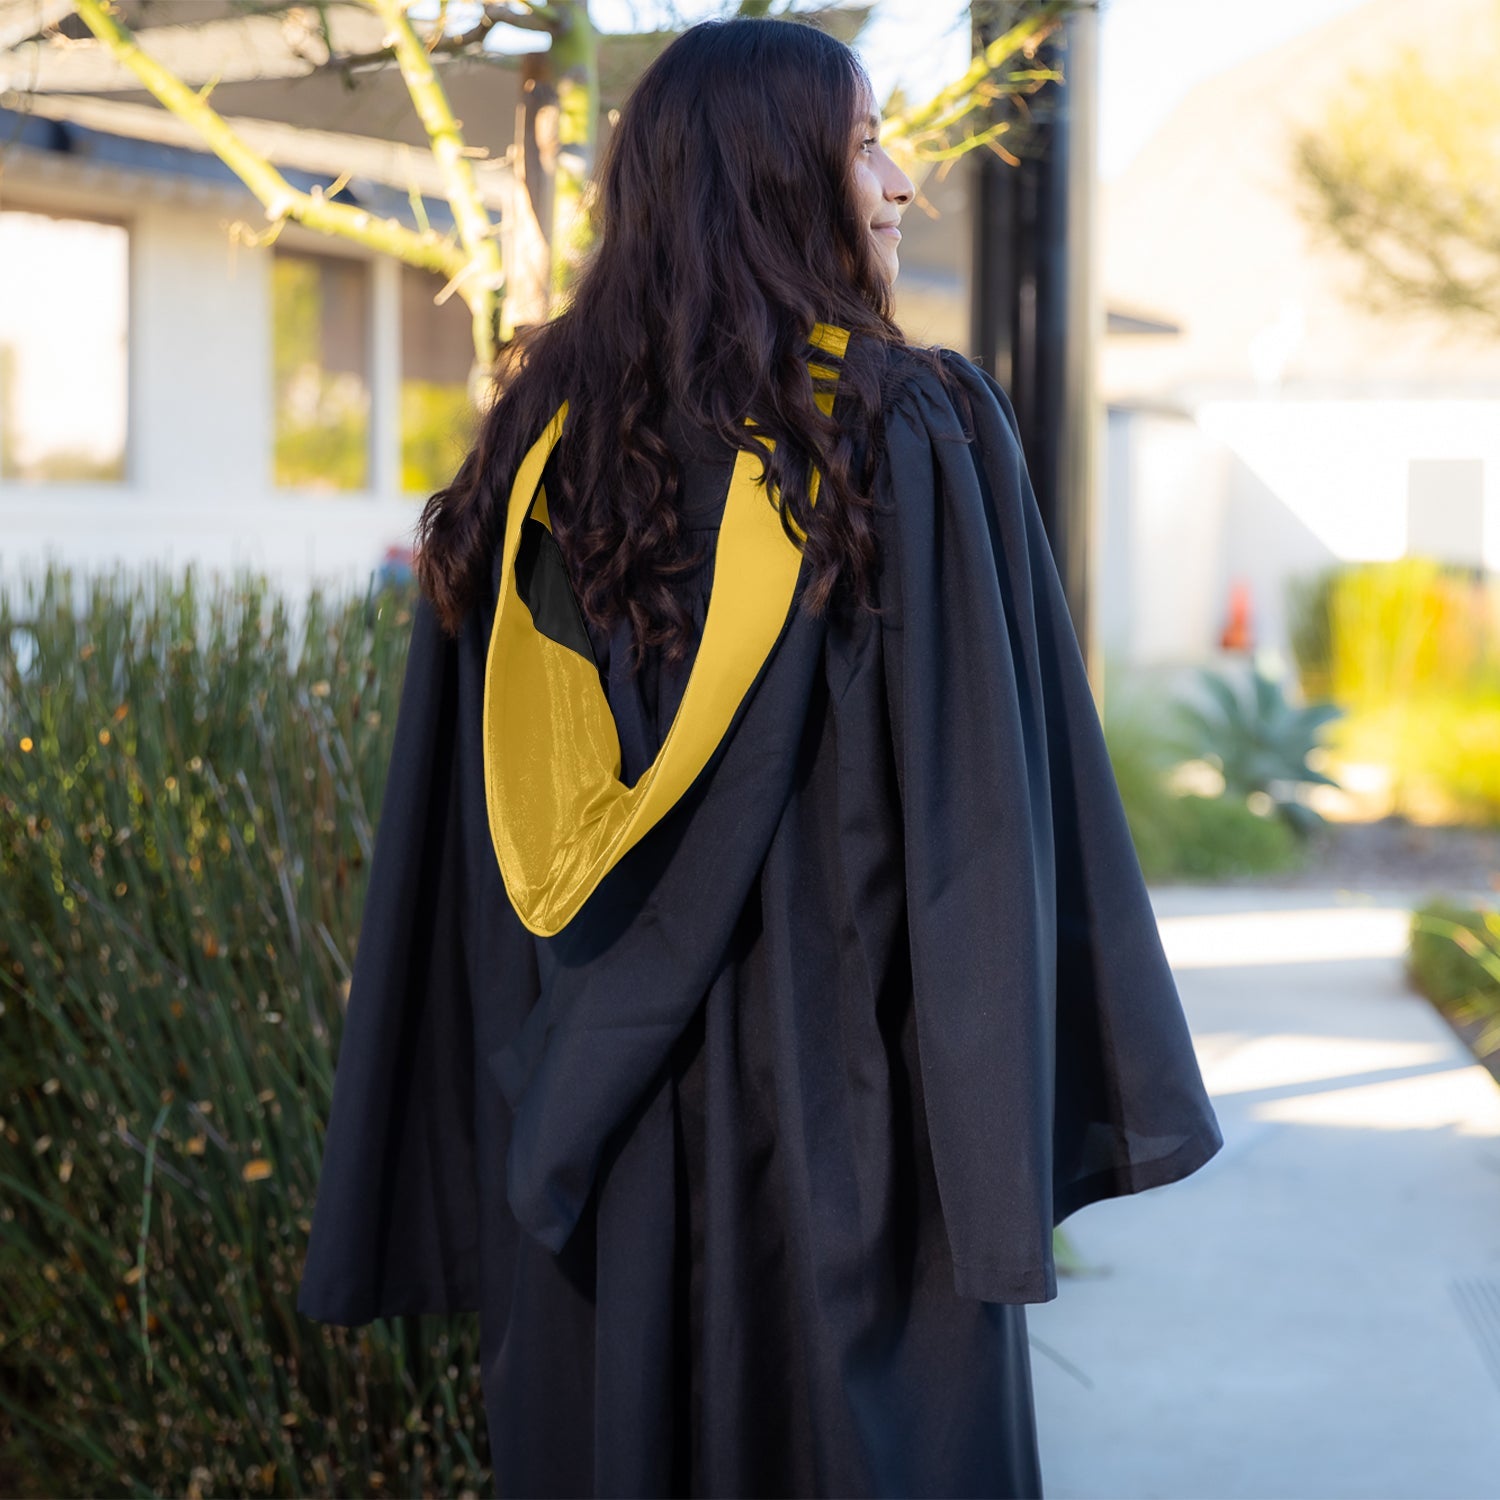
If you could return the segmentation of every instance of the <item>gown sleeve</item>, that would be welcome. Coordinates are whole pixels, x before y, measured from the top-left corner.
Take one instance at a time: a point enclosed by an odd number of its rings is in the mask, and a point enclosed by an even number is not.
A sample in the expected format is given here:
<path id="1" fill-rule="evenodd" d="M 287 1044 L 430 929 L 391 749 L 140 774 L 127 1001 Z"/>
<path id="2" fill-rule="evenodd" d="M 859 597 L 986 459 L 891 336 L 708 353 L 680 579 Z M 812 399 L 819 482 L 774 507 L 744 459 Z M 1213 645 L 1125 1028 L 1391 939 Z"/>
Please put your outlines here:
<path id="1" fill-rule="evenodd" d="M 1013 409 L 1003 389 L 963 358 L 944 352 L 950 385 L 925 370 L 904 381 L 889 410 L 876 496 L 892 534 L 902 604 L 884 655 L 903 818 L 914 1000 L 934 1166 L 960 1294 L 1005 1303 L 1047 1301 L 1056 1295 L 1052 1228 L 1088 1203 L 1173 1182 L 1197 1170 L 1223 1146 L 1131 838 L 1065 596 L 1027 473 Z"/>
<path id="2" fill-rule="evenodd" d="M 496 1140 L 503 1148 L 504 1119 L 491 1117 L 488 1084 L 479 1089 L 475 1025 L 511 1025 L 537 990 L 531 944 L 511 911 L 489 850 L 481 774 L 477 693 L 482 691 L 483 631 L 475 617 L 457 639 L 444 635 L 426 598 L 418 599 L 337 1062 L 308 1251 L 298 1295 L 298 1312 L 319 1321 L 353 1326 L 380 1317 L 479 1310 L 484 1202 L 478 1184 Z"/>

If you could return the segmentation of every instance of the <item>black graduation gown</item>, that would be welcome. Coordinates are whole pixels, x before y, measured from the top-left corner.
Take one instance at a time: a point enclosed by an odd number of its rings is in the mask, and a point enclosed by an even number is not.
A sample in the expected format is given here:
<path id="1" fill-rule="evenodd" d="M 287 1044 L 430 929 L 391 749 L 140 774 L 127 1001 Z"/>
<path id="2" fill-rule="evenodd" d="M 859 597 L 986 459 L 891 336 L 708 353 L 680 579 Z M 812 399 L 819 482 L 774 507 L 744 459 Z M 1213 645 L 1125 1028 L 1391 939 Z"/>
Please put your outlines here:
<path id="1" fill-rule="evenodd" d="M 453 642 L 419 604 L 340 1055 L 299 1310 L 342 1325 L 406 1313 L 480 1312 L 485 1404 L 500 1495 L 1040 1495 L 1023 1304 L 1056 1296 L 1051 1228 L 1085 1204 L 1184 1178 L 1222 1146 L 1120 804 L 1086 675 L 1003 389 L 957 355 L 944 356 L 973 421 L 930 370 L 899 355 L 877 480 L 883 619 L 840 609 L 814 620 L 795 607 L 722 743 L 680 803 L 617 864 L 562 933 L 537 938 L 510 907 L 491 844 L 484 797 L 480 708 L 492 610 L 478 609 Z M 687 674 L 656 659 L 632 682 L 616 641 L 595 639 L 629 783 L 655 752 Z M 684 478 L 690 522 L 711 527 L 721 472 L 706 464 Z M 701 621 L 712 565 L 689 581 Z"/>

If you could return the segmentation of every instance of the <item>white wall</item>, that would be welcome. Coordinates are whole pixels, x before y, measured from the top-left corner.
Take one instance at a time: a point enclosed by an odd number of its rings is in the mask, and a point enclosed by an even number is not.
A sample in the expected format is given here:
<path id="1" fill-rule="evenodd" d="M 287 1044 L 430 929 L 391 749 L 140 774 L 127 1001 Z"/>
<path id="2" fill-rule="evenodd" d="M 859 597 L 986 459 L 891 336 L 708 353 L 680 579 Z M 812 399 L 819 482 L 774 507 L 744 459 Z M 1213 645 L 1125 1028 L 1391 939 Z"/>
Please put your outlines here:
<path id="1" fill-rule="evenodd" d="M 398 387 L 399 269 L 394 262 L 375 261 L 373 323 L 372 492 L 308 495 L 279 490 L 272 484 L 273 430 L 271 368 L 270 249 L 231 245 L 227 225 L 233 217 L 263 228 L 259 205 L 214 191 L 178 192 L 190 201 L 161 201 L 147 181 L 137 193 L 122 192 L 118 174 L 109 182 L 7 182 L 7 207 L 106 214 L 127 221 L 130 231 L 129 416 L 124 484 L 0 483 L 0 584 L 9 584 L 50 557 L 87 571 L 156 561 L 230 571 L 243 565 L 275 573 L 295 593 L 314 581 L 361 588 L 389 544 L 407 542 L 419 505 L 398 494 L 399 440 L 394 402 Z M 278 242 L 340 254 L 340 243 L 287 226 Z"/>
<path id="2" fill-rule="evenodd" d="M 1200 661 L 1216 654 L 1234 578 L 1249 580 L 1255 644 L 1289 654 L 1285 600 L 1286 581 L 1339 562 L 1391 559 L 1404 555 L 1413 507 L 1419 536 L 1450 538 L 1445 561 L 1500 569 L 1500 399 L 1318 399 L 1266 398 L 1200 401 L 1190 415 L 1120 407 L 1111 411 L 1105 472 L 1104 547 L 1100 568 L 1101 618 L 1107 649 L 1143 666 Z M 1461 460 L 1466 502 L 1478 464 L 1482 519 L 1478 546 L 1465 557 L 1462 542 L 1475 528 L 1422 512 L 1448 498 L 1435 489 L 1429 460 Z"/>
<path id="3" fill-rule="evenodd" d="M 1187 417 L 1147 410 L 1111 410 L 1104 467 L 1103 532 L 1099 574 L 1101 632 L 1106 654 L 1140 665 L 1164 665 L 1203 660 L 1217 645 L 1226 600 L 1224 571 L 1225 461 L 1224 450 Z"/>
<path id="4" fill-rule="evenodd" d="M 1480 459 L 1484 472 L 1485 539 L 1481 555 L 1461 560 L 1500 568 L 1500 399 L 1370 397 L 1362 399 L 1283 399 L 1207 401 L 1197 407 L 1198 422 L 1230 449 L 1279 506 L 1331 556 L 1346 559 L 1392 559 L 1406 550 L 1408 501 L 1413 459 Z"/>

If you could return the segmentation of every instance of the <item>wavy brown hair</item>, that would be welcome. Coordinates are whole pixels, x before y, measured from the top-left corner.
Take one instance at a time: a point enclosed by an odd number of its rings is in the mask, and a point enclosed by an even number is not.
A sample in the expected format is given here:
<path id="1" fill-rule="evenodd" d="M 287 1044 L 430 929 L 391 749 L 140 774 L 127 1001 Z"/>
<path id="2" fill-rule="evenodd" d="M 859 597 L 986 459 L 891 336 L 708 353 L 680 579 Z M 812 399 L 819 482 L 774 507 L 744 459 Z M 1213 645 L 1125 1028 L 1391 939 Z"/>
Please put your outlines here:
<path id="1" fill-rule="evenodd" d="M 491 580 L 510 486 L 523 456 L 565 399 L 570 413 L 556 454 L 560 494 L 548 493 L 549 516 L 586 616 L 602 628 L 630 615 L 637 663 L 648 644 L 679 660 L 689 647 L 690 621 L 671 580 L 694 562 L 678 513 L 679 465 L 661 435 L 665 413 L 673 407 L 735 447 L 766 454 L 758 434 L 775 442 L 767 465 L 783 511 L 807 536 L 802 548 L 810 564 L 802 605 L 821 613 L 838 587 L 869 608 L 876 547 L 868 493 L 889 349 L 905 342 L 890 313 L 890 293 L 850 190 L 859 128 L 872 96 L 863 67 L 847 46 L 805 22 L 736 19 L 697 24 L 671 43 L 647 69 L 622 109 L 600 169 L 593 209 L 595 240 L 565 311 L 522 334 L 504 350 L 495 372 L 498 394 L 451 486 L 429 497 L 417 527 L 416 576 L 448 633 L 454 634 Z M 809 333 L 817 321 L 849 329 L 837 423 L 818 409 L 807 371 Z M 821 474 L 816 506 L 808 498 L 813 469 Z"/>

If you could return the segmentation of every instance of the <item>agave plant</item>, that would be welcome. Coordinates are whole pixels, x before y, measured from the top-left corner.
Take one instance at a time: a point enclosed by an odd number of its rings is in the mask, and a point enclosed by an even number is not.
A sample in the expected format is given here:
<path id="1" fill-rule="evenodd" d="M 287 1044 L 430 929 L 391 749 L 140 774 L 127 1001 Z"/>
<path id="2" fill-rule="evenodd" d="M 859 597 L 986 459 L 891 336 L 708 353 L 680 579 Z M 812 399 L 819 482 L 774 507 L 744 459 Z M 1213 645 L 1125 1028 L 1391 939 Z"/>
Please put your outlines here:
<path id="1" fill-rule="evenodd" d="M 1288 703 L 1279 680 L 1269 675 L 1256 663 L 1252 669 L 1249 694 L 1241 693 L 1227 677 L 1204 668 L 1198 674 L 1211 703 L 1207 707 L 1181 702 L 1176 707 L 1191 750 L 1217 765 L 1224 778 L 1226 796 L 1247 797 L 1256 792 L 1264 793 L 1300 836 L 1323 822 L 1319 814 L 1296 795 L 1299 784 L 1338 786 L 1339 782 L 1306 764 L 1308 755 L 1318 745 L 1318 729 L 1343 713 L 1337 705 L 1327 700 L 1299 706 Z"/>

